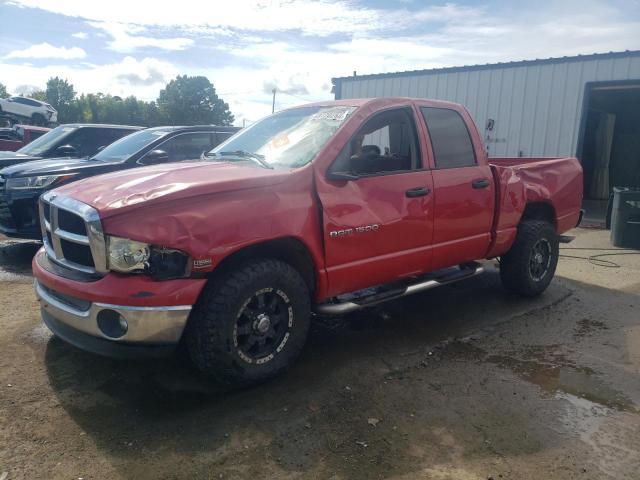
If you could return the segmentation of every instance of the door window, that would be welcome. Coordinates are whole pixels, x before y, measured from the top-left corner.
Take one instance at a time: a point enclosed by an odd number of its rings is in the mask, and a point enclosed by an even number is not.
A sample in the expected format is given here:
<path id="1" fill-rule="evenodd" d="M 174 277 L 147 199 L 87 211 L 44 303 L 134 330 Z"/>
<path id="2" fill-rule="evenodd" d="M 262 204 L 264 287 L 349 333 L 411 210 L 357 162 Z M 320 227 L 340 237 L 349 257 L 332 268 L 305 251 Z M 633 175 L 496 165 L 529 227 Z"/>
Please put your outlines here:
<path id="1" fill-rule="evenodd" d="M 213 148 L 211 136 L 211 132 L 200 132 L 196 133 L 187 133 L 178 135 L 170 139 L 155 148 L 167 151 L 169 162 L 199 159 L 203 152 L 207 152 Z"/>
<path id="2" fill-rule="evenodd" d="M 41 103 L 27 98 L 19 97 L 13 97 L 13 101 L 20 104 L 24 105 L 37 107 L 41 106 Z"/>
<path id="3" fill-rule="evenodd" d="M 476 165 L 475 153 L 469 132 L 463 119 L 459 113 L 454 110 L 442 108 L 422 107 L 421 111 L 428 129 L 435 158 L 436 169 L 467 167 Z"/>
<path id="4" fill-rule="evenodd" d="M 110 134 L 111 130 L 106 130 L 98 128 L 81 128 L 69 136 L 63 144 L 68 144 L 74 147 L 77 153 L 77 156 L 81 158 L 85 157 L 89 157 L 95 154 L 100 147 L 113 141 L 112 137 Z"/>
<path id="5" fill-rule="evenodd" d="M 330 169 L 330 173 L 347 173 L 358 176 L 378 175 L 410 171 L 421 167 L 420 157 L 414 120 L 410 109 L 402 108 L 382 112 L 375 115 L 366 122 L 343 149 Z"/>

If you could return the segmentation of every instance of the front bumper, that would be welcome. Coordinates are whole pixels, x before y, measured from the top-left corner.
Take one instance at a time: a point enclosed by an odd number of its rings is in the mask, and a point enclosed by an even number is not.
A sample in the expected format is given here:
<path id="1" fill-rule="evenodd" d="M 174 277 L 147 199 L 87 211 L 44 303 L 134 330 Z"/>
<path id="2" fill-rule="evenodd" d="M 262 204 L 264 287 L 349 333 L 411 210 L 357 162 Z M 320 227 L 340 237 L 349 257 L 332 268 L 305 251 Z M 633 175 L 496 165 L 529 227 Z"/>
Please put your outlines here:
<path id="1" fill-rule="evenodd" d="M 4 187 L 4 178 L 0 182 L 0 233 L 12 237 L 41 240 L 42 236 L 39 222 L 37 201 L 41 191 L 26 192 L 19 194 L 15 194 L 11 192 L 7 192 Z"/>
<path id="2" fill-rule="evenodd" d="M 36 255 L 32 264 L 35 278 L 35 293 L 40 303 L 43 321 L 53 333 L 69 343 L 85 350 L 104 355 L 120 357 L 143 356 L 157 356 L 172 352 L 180 341 L 192 307 L 202 286 L 199 280 L 192 280 L 193 284 L 184 284 L 189 280 L 159 281 L 155 282 L 135 276 L 116 276 L 112 274 L 96 279 L 66 278 L 57 273 L 47 261 L 45 252 L 41 249 Z M 113 328 L 115 322 L 116 326 L 124 324 L 121 329 Z"/>
<path id="3" fill-rule="evenodd" d="M 155 347 L 159 352 L 170 352 L 179 343 L 192 306 L 136 307 L 90 302 L 60 294 L 44 286 L 35 280 L 35 293 L 40 304 L 44 323 L 57 335 L 80 348 L 104 355 L 123 356 L 127 351 L 141 353 L 141 347 L 149 347 L 149 354 Z M 113 316 L 114 312 L 126 321 L 126 332 L 116 337 L 101 325 L 100 318 L 106 313 Z"/>

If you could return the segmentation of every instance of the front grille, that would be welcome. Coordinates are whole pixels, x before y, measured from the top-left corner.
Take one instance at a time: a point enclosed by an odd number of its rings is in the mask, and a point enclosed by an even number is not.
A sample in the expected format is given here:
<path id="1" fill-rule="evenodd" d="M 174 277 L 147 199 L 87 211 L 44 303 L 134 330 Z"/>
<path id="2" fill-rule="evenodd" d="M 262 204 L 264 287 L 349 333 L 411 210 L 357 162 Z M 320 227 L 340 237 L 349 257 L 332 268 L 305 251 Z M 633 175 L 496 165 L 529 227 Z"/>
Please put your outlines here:
<path id="1" fill-rule="evenodd" d="M 0 224 L 5 228 L 11 229 L 15 228 L 15 225 L 13 217 L 9 208 L 5 192 L 5 187 L 6 179 L 2 176 L 0 176 Z"/>
<path id="2" fill-rule="evenodd" d="M 59 196 L 52 192 L 47 192 L 40 198 L 40 216 L 44 243 L 47 255 L 52 261 L 69 268 L 92 274 L 106 272 L 106 259 L 105 242 L 100 220 L 96 210 L 88 205 L 68 197 Z"/>
<path id="3" fill-rule="evenodd" d="M 60 241 L 64 258 L 71 262 L 81 265 L 93 268 L 95 267 L 91 251 L 89 246 L 82 245 L 62 239 Z"/>
<path id="4" fill-rule="evenodd" d="M 76 234 L 87 236 L 85 221 L 77 215 L 72 213 L 65 210 L 58 210 L 58 225 L 60 229 Z"/>

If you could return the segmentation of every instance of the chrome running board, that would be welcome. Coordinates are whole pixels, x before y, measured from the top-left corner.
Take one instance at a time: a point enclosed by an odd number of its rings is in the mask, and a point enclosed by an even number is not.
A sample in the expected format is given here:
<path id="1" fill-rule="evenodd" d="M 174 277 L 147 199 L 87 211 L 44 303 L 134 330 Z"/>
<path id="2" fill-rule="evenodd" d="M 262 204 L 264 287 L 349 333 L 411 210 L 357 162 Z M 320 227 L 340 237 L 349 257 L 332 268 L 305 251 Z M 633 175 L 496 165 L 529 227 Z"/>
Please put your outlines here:
<path id="1" fill-rule="evenodd" d="M 477 275 L 484 272 L 484 268 L 480 265 L 475 263 L 468 267 L 460 268 L 454 273 L 440 277 L 430 278 L 426 280 L 422 280 L 415 283 L 402 286 L 390 287 L 388 289 L 368 295 L 359 297 L 357 299 L 341 300 L 337 298 L 332 302 L 323 303 L 315 306 L 314 312 L 325 315 L 341 315 L 372 306 L 388 301 L 424 291 L 444 285 L 457 282 Z"/>

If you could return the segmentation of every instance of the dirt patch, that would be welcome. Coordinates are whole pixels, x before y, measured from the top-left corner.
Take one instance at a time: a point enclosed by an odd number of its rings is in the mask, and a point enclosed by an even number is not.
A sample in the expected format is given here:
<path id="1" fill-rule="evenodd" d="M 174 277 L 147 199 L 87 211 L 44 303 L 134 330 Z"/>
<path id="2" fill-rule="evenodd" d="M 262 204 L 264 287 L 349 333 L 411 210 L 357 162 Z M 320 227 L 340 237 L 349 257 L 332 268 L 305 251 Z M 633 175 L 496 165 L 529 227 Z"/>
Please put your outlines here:
<path id="1" fill-rule="evenodd" d="M 110 360 L 80 351 L 52 337 L 41 323 L 28 269 L 29 254 L 0 257 L 0 270 L 17 278 L 0 277 L 0 474 L 7 471 L 9 480 L 40 478 L 67 479 L 173 478 L 452 479 L 635 479 L 640 468 L 640 379 L 640 322 L 636 310 L 640 291 L 608 290 L 590 273 L 578 278 L 558 278 L 541 298 L 530 300 L 509 295 L 501 288 L 496 271 L 463 282 L 338 319 L 315 319 L 310 339 L 300 361 L 284 377 L 252 389 L 223 392 L 198 375 L 184 358 L 176 357 L 154 362 Z M 21 252 L 24 246 L 9 246 L 9 251 Z"/>

